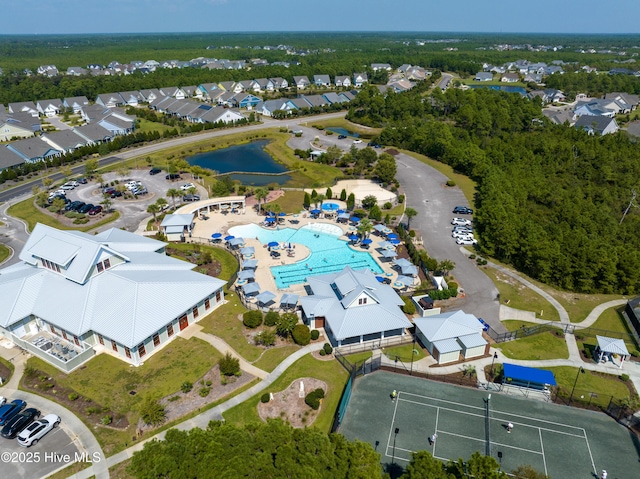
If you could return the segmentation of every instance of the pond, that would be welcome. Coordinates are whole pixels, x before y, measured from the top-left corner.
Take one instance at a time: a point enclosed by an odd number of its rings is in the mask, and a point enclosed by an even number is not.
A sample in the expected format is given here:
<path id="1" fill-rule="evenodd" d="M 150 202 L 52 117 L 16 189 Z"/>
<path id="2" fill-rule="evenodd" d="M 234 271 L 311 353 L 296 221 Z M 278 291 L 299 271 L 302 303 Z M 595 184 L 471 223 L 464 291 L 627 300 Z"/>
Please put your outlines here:
<path id="1" fill-rule="evenodd" d="M 229 175 L 234 180 L 238 180 L 243 184 L 247 185 L 264 186 L 272 183 L 283 184 L 292 178 L 288 175 L 278 175 L 273 173 L 281 173 L 288 170 L 285 166 L 276 162 L 263 148 L 270 142 L 266 140 L 259 140 L 246 144 L 233 146 L 192 156 L 186 158 L 189 164 L 211 169 L 221 173 L 242 172 Z"/>
<path id="2" fill-rule="evenodd" d="M 338 127 L 329 127 L 325 129 L 339 135 L 344 135 L 356 138 L 360 137 L 358 133 L 352 132 L 344 128 Z"/>
<path id="3" fill-rule="evenodd" d="M 525 88 L 518 86 L 509 86 L 487 85 L 471 85 L 471 88 L 475 89 L 478 88 L 489 88 L 489 89 L 502 91 L 510 93 L 518 93 L 523 96 L 527 94 Z"/>

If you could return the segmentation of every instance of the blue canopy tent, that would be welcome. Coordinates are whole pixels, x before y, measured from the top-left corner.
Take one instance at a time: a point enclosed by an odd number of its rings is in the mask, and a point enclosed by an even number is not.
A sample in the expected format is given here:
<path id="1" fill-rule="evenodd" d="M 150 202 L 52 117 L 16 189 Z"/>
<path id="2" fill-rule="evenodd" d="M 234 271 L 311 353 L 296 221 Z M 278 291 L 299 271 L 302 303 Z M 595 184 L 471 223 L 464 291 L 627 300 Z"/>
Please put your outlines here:
<path id="1" fill-rule="evenodd" d="M 216 233 L 214 233 L 210 236 L 214 239 L 220 239 L 222 236 L 222 234 L 218 232 Z"/>
<path id="2" fill-rule="evenodd" d="M 381 232 L 387 228 L 385 225 L 381 224 L 378 224 L 373 227 L 375 231 Z"/>
<path id="3" fill-rule="evenodd" d="M 244 294 L 248 296 L 257 294 L 260 290 L 260 285 L 256 282 L 250 282 L 252 283 L 248 283 L 242 287 Z"/>
<path id="4" fill-rule="evenodd" d="M 256 296 L 256 300 L 261 304 L 264 305 L 268 304 L 273 301 L 273 300 L 276 296 L 275 294 L 269 291 L 264 291 Z"/>
<path id="5" fill-rule="evenodd" d="M 296 294 L 286 293 L 281 297 L 280 304 L 280 306 L 284 308 L 292 308 L 296 306 L 298 302 L 299 297 L 300 296 Z"/>
<path id="6" fill-rule="evenodd" d="M 243 270 L 248 269 L 252 269 L 256 268 L 258 264 L 258 260 L 254 259 L 250 259 L 243 261 L 241 266 Z"/>
<path id="7" fill-rule="evenodd" d="M 245 244 L 245 242 L 243 238 L 233 238 L 228 241 L 230 245 L 235 246 L 240 246 Z"/>
<path id="8" fill-rule="evenodd" d="M 405 286 L 412 286 L 414 283 L 414 278 L 412 277 L 401 275 L 397 275 L 399 276 L 395 279 L 395 283 L 397 283 L 401 284 Z"/>
<path id="9" fill-rule="evenodd" d="M 394 258 L 397 256 L 397 252 L 387 249 L 383 249 L 381 253 L 384 258 L 389 259 Z"/>
<path id="10" fill-rule="evenodd" d="M 252 246 L 247 246 L 249 247 L 244 247 L 240 249 L 240 253 L 244 256 L 249 256 L 254 254 L 255 252 L 255 248 Z"/>
<path id="11" fill-rule="evenodd" d="M 350 217 L 349 219 L 352 223 L 356 223 L 360 222 L 360 218 L 353 216 L 354 217 Z"/>
<path id="12" fill-rule="evenodd" d="M 401 267 L 401 271 L 402 275 L 409 276 L 417 276 L 418 272 L 417 266 L 413 265 L 406 265 Z"/>
<path id="13" fill-rule="evenodd" d="M 372 243 L 372 239 L 370 238 L 367 238 L 363 239 L 361 243 L 364 245 L 367 245 Z"/>
<path id="14" fill-rule="evenodd" d="M 394 264 L 399 267 L 401 268 L 407 266 L 411 266 L 412 264 L 408 259 L 404 258 L 400 258 L 396 260 L 394 260 Z"/>
<path id="15" fill-rule="evenodd" d="M 243 280 L 250 280 L 255 279 L 255 271 L 250 269 L 246 269 L 248 270 L 243 270 L 238 273 L 238 279 Z"/>
<path id="16" fill-rule="evenodd" d="M 503 368 L 504 369 L 502 386 L 522 388 L 526 390 L 525 396 L 528 396 L 528 390 L 546 391 L 548 387 L 557 385 L 554 375 L 551 371 L 522 366 L 507 363 L 503 363 Z"/>

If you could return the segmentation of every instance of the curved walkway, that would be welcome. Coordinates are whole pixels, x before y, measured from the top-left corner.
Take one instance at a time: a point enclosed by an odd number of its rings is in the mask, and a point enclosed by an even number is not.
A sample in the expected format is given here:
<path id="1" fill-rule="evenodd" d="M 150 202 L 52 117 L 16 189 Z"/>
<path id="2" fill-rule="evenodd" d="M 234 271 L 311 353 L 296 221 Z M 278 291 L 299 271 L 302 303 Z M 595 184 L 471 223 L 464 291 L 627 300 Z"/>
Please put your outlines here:
<path id="1" fill-rule="evenodd" d="M 575 324 L 581 327 L 589 327 L 593 325 L 604 311 L 613 307 L 621 306 L 626 304 L 627 300 L 623 299 L 618 300 L 612 300 L 608 302 L 597 305 L 588 315 L 584 320 Z"/>
<path id="2" fill-rule="evenodd" d="M 39 409 L 56 414 L 62 418 L 61 427 L 82 452 L 86 452 L 90 455 L 98 452 L 102 461 L 93 463 L 89 468 L 85 469 L 88 477 L 94 476 L 98 479 L 109 479 L 109 473 L 106 458 L 97 440 L 89 428 L 71 411 L 57 403 L 43 397 L 18 389 L 20 380 L 24 372 L 25 364 L 28 355 L 22 354 L 14 355 L 12 350 L 0 347 L 0 355 L 11 362 L 14 366 L 14 371 L 10 381 L 0 388 L 3 395 L 10 396 L 19 396 L 25 399 L 31 405 Z M 65 464 L 63 468 L 69 465 Z"/>

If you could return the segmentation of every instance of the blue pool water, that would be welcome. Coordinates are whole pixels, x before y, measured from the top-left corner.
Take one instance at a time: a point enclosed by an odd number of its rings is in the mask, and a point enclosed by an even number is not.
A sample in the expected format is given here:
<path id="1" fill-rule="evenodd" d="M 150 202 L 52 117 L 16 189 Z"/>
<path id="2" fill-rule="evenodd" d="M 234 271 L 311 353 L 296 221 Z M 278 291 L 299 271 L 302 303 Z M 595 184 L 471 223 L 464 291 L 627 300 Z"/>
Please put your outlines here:
<path id="1" fill-rule="evenodd" d="M 523 96 L 527 94 L 527 91 L 523 87 L 517 86 L 508 86 L 488 85 L 490 86 L 484 85 L 471 85 L 471 88 L 475 89 L 478 88 L 487 88 L 500 91 L 511 93 L 518 93 Z"/>
<path id="2" fill-rule="evenodd" d="M 299 229 L 287 228 L 276 230 L 268 230 L 254 224 L 233 227 L 229 229 L 229 234 L 238 237 L 253 238 L 257 237 L 261 243 L 266 244 L 272 241 L 283 243 L 301 244 L 310 249 L 310 255 L 296 263 L 288 265 L 274 266 L 270 268 L 279 289 L 306 282 L 306 277 L 341 271 L 347 264 L 356 270 L 363 269 L 368 269 L 377 274 L 383 271 L 368 251 L 356 251 L 349 248 L 346 241 L 339 238 L 340 233 L 333 234 L 317 230 L 311 225 Z"/>
<path id="3" fill-rule="evenodd" d="M 338 127 L 328 127 L 330 128 L 326 128 L 326 129 L 335 133 L 339 135 L 344 135 L 356 138 L 360 137 L 358 133 L 352 132 L 344 128 Z"/>
<path id="4" fill-rule="evenodd" d="M 329 211 L 335 211 L 341 208 L 340 207 L 338 204 L 330 202 L 326 202 L 322 204 L 322 210 Z"/>

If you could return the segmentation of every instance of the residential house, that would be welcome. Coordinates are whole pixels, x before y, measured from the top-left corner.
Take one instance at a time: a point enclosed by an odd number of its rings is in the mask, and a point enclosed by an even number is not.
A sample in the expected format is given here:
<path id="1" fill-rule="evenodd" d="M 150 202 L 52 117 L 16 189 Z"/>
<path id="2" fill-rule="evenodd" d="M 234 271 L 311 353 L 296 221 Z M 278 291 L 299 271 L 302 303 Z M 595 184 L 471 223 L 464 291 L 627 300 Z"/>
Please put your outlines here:
<path id="1" fill-rule="evenodd" d="M 293 78 L 295 87 L 298 89 L 305 89 L 309 87 L 310 86 L 310 82 L 307 76 L 294 76 Z"/>
<path id="2" fill-rule="evenodd" d="M 356 95 L 354 94 L 357 92 L 353 91 L 343 91 L 345 92 L 340 92 L 339 95 L 342 98 L 346 101 L 349 102 L 354 100 Z"/>
<path id="3" fill-rule="evenodd" d="M 269 100 L 262 102 L 256 106 L 256 111 L 260 113 L 265 116 L 271 117 L 275 111 L 291 112 L 292 107 L 286 99 L 277 99 L 275 100 Z"/>
<path id="4" fill-rule="evenodd" d="M 34 102 L 30 101 L 24 102 L 17 102 L 9 103 L 8 107 L 9 113 L 15 113 L 24 112 L 29 114 L 36 119 L 39 115 L 38 110 Z"/>
<path id="5" fill-rule="evenodd" d="M 368 82 L 368 77 L 366 73 L 355 73 L 353 76 L 353 84 L 356 88 L 360 88 L 363 84 Z"/>
<path id="6" fill-rule="evenodd" d="M 314 85 L 320 87 L 330 87 L 331 85 L 331 81 L 329 75 L 314 75 L 313 78 Z"/>
<path id="7" fill-rule="evenodd" d="M 123 106 L 124 102 L 123 98 L 121 97 L 119 93 L 106 93 L 104 94 L 99 94 L 96 99 L 95 103 L 102 106 L 109 108 L 113 108 L 119 106 Z"/>
<path id="8" fill-rule="evenodd" d="M 141 101 L 149 103 L 159 98 L 163 98 L 164 96 L 160 91 L 159 89 L 144 89 L 140 91 L 141 96 L 142 100 Z"/>
<path id="9" fill-rule="evenodd" d="M 258 104 L 263 100 L 256 96 L 249 93 L 239 93 L 234 96 L 234 100 L 235 106 L 242 109 L 246 109 L 251 110 Z"/>
<path id="10" fill-rule="evenodd" d="M 36 107 L 39 113 L 47 117 L 53 117 L 58 115 L 63 108 L 63 102 L 59 99 L 54 99 L 52 100 L 41 100 L 37 102 Z"/>
<path id="11" fill-rule="evenodd" d="M 72 109 L 74 114 L 80 113 L 81 109 L 89 105 L 89 101 L 86 96 L 80 96 L 76 97 L 63 98 L 63 106 L 68 109 Z"/>
<path id="12" fill-rule="evenodd" d="M 183 86 L 179 88 L 184 92 L 185 98 L 191 98 L 195 96 L 196 96 L 197 87 L 194 85 L 191 85 L 187 86 Z"/>
<path id="13" fill-rule="evenodd" d="M 243 89 L 242 85 L 241 84 L 234 81 L 224 81 L 217 84 L 218 88 L 224 91 L 229 91 L 235 93 L 240 93 Z"/>
<path id="14" fill-rule="evenodd" d="M 630 111 L 635 110 L 640 102 L 640 96 L 626 93 L 618 92 L 614 92 L 605 94 L 605 100 L 614 100 L 625 106 Z"/>
<path id="15" fill-rule="evenodd" d="M 293 110 L 302 110 L 307 109 L 311 107 L 311 103 L 307 102 L 304 96 L 287 100 L 288 109 Z"/>
<path id="16" fill-rule="evenodd" d="M 404 79 L 392 82 L 391 81 L 388 85 L 395 93 L 399 93 L 407 91 L 413 88 L 414 84 L 408 80 L 407 79 Z"/>
<path id="17" fill-rule="evenodd" d="M 37 72 L 38 74 L 46 76 L 50 78 L 59 75 L 59 71 L 55 65 L 42 65 L 38 67 Z"/>
<path id="18" fill-rule="evenodd" d="M 253 91 L 257 93 L 262 92 L 270 92 L 274 91 L 274 86 L 273 82 L 269 79 L 265 78 L 259 78 L 254 80 L 253 81 Z"/>
<path id="19" fill-rule="evenodd" d="M 518 73 L 504 73 L 501 78 L 501 82 L 512 83 L 518 82 L 520 79 L 520 77 Z"/>
<path id="20" fill-rule="evenodd" d="M 306 287 L 308 295 L 299 299 L 302 310 L 302 319 L 311 329 L 324 328 L 328 339 L 334 346 L 339 347 L 349 344 L 376 341 L 392 337 L 403 336 L 411 325 L 400 308 L 404 303 L 402 299 L 391 286 L 379 283 L 369 269 L 355 270 L 348 265 L 340 272 L 308 277 Z"/>
<path id="21" fill-rule="evenodd" d="M 329 105 L 337 103 L 342 103 L 345 101 L 344 98 L 339 96 L 338 93 L 334 92 L 328 92 L 321 95 L 327 102 Z"/>
<path id="22" fill-rule="evenodd" d="M 0 171 L 11 168 L 19 167 L 25 163 L 24 158 L 16 153 L 5 145 L 0 145 Z"/>
<path id="23" fill-rule="evenodd" d="M 575 107 L 574 112 L 575 116 L 578 117 L 585 115 L 594 116 L 603 116 L 612 117 L 616 114 L 616 110 L 610 108 L 607 106 L 611 103 L 608 101 L 597 99 L 592 100 L 584 101 L 578 101 Z"/>
<path id="24" fill-rule="evenodd" d="M 543 76 L 542 74 L 538 73 L 527 73 L 524 78 L 524 82 L 529 83 L 534 83 L 538 84 L 542 82 Z"/>
<path id="25" fill-rule="evenodd" d="M 193 271 L 194 265 L 165 255 L 165 243 L 114 228 L 96 235 L 73 231 L 62 231 L 37 223 L 19 255 L 20 263 L 0 270 L 0 334 L 41 359 L 66 372 L 74 370 L 98 353 L 107 352 L 132 365 L 139 365 L 193 323 L 198 321 L 221 305 L 224 300 L 224 281 Z M 59 350 L 38 346 L 33 340 L 40 337 L 44 339 L 41 345 L 54 342 L 65 346 Z"/>
<path id="26" fill-rule="evenodd" d="M 575 124 L 575 128 L 585 130 L 590 135 L 598 134 L 599 135 L 603 135 L 616 133 L 619 129 L 618 125 L 614 118 L 603 116 L 599 116 L 583 115 L 578 118 Z"/>
<path id="27" fill-rule="evenodd" d="M 47 133 L 40 136 L 40 139 L 56 150 L 60 150 L 64 154 L 70 153 L 79 148 L 86 146 L 87 142 L 85 138 L 77 134 L 72 130 L 62 130 L 57 132 Z"/>
<path id="28" fill-rule="evenodd" d="M 234 89 L 235 93 L 245 92 L 250 91 L 255 91 L 255 87 L 254 82 L 253 80 L 243 80 L 238 82 L 234 85 Z"/>
<path id="29" fill-rule="evenodd" d="M 28 113 L 23 112 L 15 113 L 7 113 L 3 107 L 0 111 L 0 141 L 9 141 L 20 138 L 26 138 L 33 137 L 36 132 L 41 131 L 41 127 L 39 119 L 34 118 Z"/>
<path id="30" fill-rule="evenodd" d="M 287 80 L 281 77 L 276 77 L 274 78 L 269 78 L 272 83 L 275 90 L 279 90 L 286 89 L 290 86 Z"/>
<path id="31" fill-rule="evenodd" d="M 137 107 L 142 99 L 142 94 L 138 91 L 128 91 L 124 92 L 119 92 L 119 94 L 123 100 L 125 105 L 133 107 Z"/>
<path id="32" fill-rule="evenodd" d="M 543 114 L 548 117 L 551 122 L 555 124 L 569 124 L 570 126 L 574 124 L 576 120 L 574 113 L 570 110 L 543 109 Z"/>
<path id="33" fill-rule="evenodd" d="M 321 95 L 305 95 L 304 98 L 305 101 L 310 104 L 311 107 L 323 107 L 328 105 L 328 103 L 326 99 Z"/>
<path id="34" fill-rule="evenodd" d="M 347 75 L 340 75 L 335 77 L 335 86 L 338 87 L 344 87 L 348 88 L 352 85 L 350 77 Z"/>
<path id="35" fill-rule="evenodd" d="M 489 344 L 482 335 L 483 326 L 474 315 L 465 313 L 460 310 L 419 318 L 414 318 L 417 339 L 421 342 L 438 364 L 443 364 L 480 357 L 489 353 Z"/>
<path id="36" fill-rule="evenodd" d="M 80 76 L 88 74 L 88 70 L 81 67 L 68 67 L 66 74 L 69 76 Z"/>
<path id="37" fill-rule="evenodd" d="M 159 66 L 159 62 L 158 62 L 154 60 L 148 60 L 144 62 L 144 64 L 140 67 L 146 69 L 151 72 L 155 71 L 155 69 Z"/>
<path id="38" fill-rule="evenodd" d="M 161 88 L 159 89 L 162 94 L 167 97 L 171 97 L 177 99 L 181 99 L 179 100 L 185 99 L 185 93 L 180 88 L 176 87 L 164 87 L 166 88 Z"/>
<path id="39" fill-rule="evenodd" d="M 195 122 L 210 123 L 219 123 L 232 124 L 247 119 L 240 113 L 233 109 L 217 106 L 210 109 Z"/>
<path id="40" fill-rule="evenodd" d="M 92 123 L 76 127 L 72 129 L 76 134 L 85 139 L 86 143 L 90 145 L 93 144 L 99 144 L 112 141 L 114 135 L 108 130 L 96 123 Z"/>
<path id="41" fill-rule="evenodd" d="M 18 140 L 7 145 L 7 147 L 22 158 L 26 163 L 34 163 L 62 155 L 61 151 L 51 146 L 39 138 L 30 138 L 26 139 Z"/>
<path id="42" fill-rule="evenodd" d="M 405 73 L 405 79 L 412 81 L 423 81 L 433 73 L 419 66 L 413 66 L 408 69 Z"/>
<path id="43" fill-rule="evenodd" d="M 217 100 L 216 100 L 219 105 L 233 107 L 237 107 L 237 102 L 235 97 L 239 94 L 233 91 L 225 91 L 222 95 L 218 96 Z"/>
<path id="44" fill-rule="evenodd" d="M 198 85 L 198 89 L 201 93 L 201 98 L 206 101 L 211 101 L 211 93 L 220 89 L 218 85 L 214 83 L 206 83 Z"/>
<path id="45" fill-rule="evenodd" d="M 478 72 L 473 80 L 476 81 L 492 81 L 493 79 L 493 73 L 489 72 Z"/>
<path id="46" fill-rule="evenodd" d="M 391 65 L 387 63 L 371 63 L 371 68 L 374 72 L 380 70 L 384 70 L 390 72 L 392 69 Z"/>

